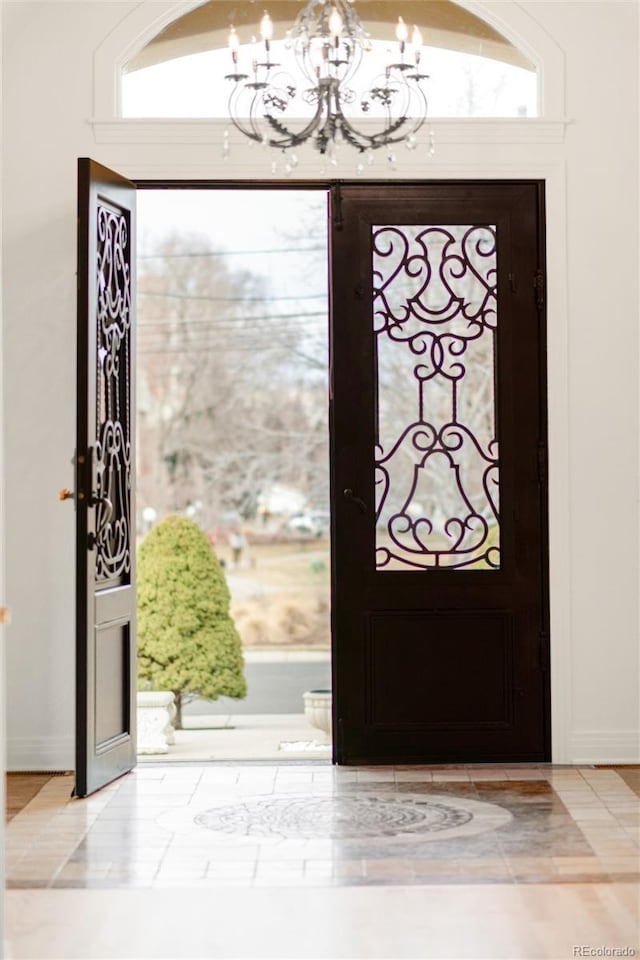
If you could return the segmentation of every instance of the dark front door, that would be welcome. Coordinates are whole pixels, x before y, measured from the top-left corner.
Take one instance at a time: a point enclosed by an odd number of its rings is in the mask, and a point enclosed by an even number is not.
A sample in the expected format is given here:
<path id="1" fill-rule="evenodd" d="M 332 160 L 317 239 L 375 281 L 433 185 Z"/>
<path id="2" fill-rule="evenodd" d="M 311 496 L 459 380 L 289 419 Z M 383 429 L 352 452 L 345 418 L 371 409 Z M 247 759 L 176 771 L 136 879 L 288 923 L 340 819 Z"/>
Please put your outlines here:
<path id="1" fill-rule="evenodd" d="M 332 426 L 334 525 L 333 556 L 334 701 L 337 761 L 342 763 L 424 761 L 531 761 L 549 759 L 546 509 L 542 186 L 536 182 L 411 184 L 344 184 L 334 190 L 332 237 Z"/>
<path id="2" fill-rule="evenodd" d="M 133 767 L 136 759 L 135 730 L 136 651 L 135 640 L 135 516 L 133 496 L 134 454 L 134 297 L 135 241 L 134 233 L 135 185 L 91 160 L 80 159 L 78 169 L 78 308 L 76 498 L 76 573 L 77 577 L 76 648 L 76 794 L 84 797 Z"/>

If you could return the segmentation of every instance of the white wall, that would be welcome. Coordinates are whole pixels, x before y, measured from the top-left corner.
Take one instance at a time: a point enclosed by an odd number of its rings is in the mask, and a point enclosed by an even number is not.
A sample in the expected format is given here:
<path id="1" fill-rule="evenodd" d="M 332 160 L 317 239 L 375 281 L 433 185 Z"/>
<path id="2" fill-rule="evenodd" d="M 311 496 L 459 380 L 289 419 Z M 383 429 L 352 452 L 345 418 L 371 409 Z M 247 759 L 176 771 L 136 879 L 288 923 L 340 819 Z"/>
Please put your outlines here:
<path id="1" fill-rule="evenodd" d="M 468 3 L 476 12 L 482 8 L 549 37 L 565 57 L 567 128 L 558 124 L 434 124 L 439 146 L 435 160 L 406 159 L 398 176 L 544 177 L 548 180 L 551 569 L 554 760 L 638 760 L 637 487 L 638 292 L 637 287 L 637 6 L 626 2 L 554 2 Z M 127 23 L 142 23 L 147 2 L 31 2 L 4 4 L 4 211 L 7 564 L 7 595 L 15 615 L 8 652 L 8 744 L 10 769 L 69 768 L 73 765 L 74 661 L 73 507 L 56 501 L 57 488 L 71 485 L 75 422 L 75 270 L 76 156 L 88 155 L 131 176 L 269 177 L 264 154 L 234 143 L 231 166 L 220 161 L 219 130 L 202 125 L 89 124 L 95 115 L 93 66 L 102 64 L 111 38 L 127 33 Z M 301 176 L 318 176 L 316 160 L 303 164 Z"/>
<path id="2" fill-rule="evenodd" d="M 15 615 L 7 651 L 8 699 L 8 763 L 10 769 L 72 769 L 74 764 L 74 521 L 72 502 L 58 503 L 57 489 L 73 485 L 71 461 L 75 443 L 75 328 L 76 156 L 96 153 L 87 120 L 92 114 L 92 53 L 107 31 L 136 3 L 5 3 L 3 64 L 4 86 L 4 205 L 5 347 L 4 354 L 6 414 L 7 597 Z"/>
<path id="3" fill-rule="evenodd" d="M 638 758 L 638 688 L 639 682 L 637 621 L 634 606 L 638 581 L 635 497 L 638 432 L 636 396 L 637 376 L 638 301 L 635 280 L 638 268 L 638 99 L 637 4 L 596 3 L 577 5 L 575 23 L 557 16 L 554 34 L 567 53 L 567 113 L 576 120 L 567 130 L 567 178 L 570 364 L 569 368 L 572 556 L 571 583 L 572 708 L 569 756 L 579 759 Z"/>
<path id="4" fill-rule="evenodd" d="M 4 503 L 4 430 L 3 395 L 3 372 L 0 364 L 0 605 L 4 605 L 5 589 L 5 553 L 4 548 L 5 538 Z M 5 758 L 6 736 L 5 711 L 6 707 L 5 686 L 5 651 L 6 627 L 0 625 L 0 810 L 5 811 Z M 0 817 L 0 956 L 5 957 L 7 953 L 4 943 L 4 898 L 5 876 L 5 830 L 4 817 Z M 2 237 L 0 234 L 0 357 L 3 356 L 3 319 L 2 298 L 3 282 Z M 3 22 L 3 11 L 0 5 L 0 50 L 2 44 Z M 2 118 L 0 115 L 0 142 L 2 142 L 3 132 Z M 0 103 L 2 102 L 3 84 L 0 75 Z M 2 221 L 2 196 L 0 192 L 0 225 Z M 2 181 L 2 157 L 0 153 L 0 184 Z"/>

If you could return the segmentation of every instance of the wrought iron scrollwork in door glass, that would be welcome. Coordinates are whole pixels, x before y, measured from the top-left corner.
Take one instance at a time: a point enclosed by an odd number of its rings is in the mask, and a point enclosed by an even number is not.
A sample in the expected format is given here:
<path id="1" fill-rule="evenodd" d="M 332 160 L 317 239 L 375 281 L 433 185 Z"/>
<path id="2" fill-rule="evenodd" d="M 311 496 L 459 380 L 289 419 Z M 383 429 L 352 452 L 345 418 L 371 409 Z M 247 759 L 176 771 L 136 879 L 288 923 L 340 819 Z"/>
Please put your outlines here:
<path id="1" fill-rule="evenodd" d="M 500 567 L 499 470 L 496 409 L 497 264 L 495 226 L 486 225 L 420 226 L 373 226 L 373 318 L 376 348 L 376 565 L 379 570 L 496 569 Z"/>
<path id="2" fill-rule="evenodd" d="M 94 465 L 96 515 L 96 581 L 128 582 L 131 566 L 131 528 L 130 524 L 131 480 L 131 389 L 130 381 L 131 357 L 131 248 L 128 215 L 115 207 L 99 204 L 97 224 L 98 240 L 97 283 L 97 388 L 96 439 Z"/>

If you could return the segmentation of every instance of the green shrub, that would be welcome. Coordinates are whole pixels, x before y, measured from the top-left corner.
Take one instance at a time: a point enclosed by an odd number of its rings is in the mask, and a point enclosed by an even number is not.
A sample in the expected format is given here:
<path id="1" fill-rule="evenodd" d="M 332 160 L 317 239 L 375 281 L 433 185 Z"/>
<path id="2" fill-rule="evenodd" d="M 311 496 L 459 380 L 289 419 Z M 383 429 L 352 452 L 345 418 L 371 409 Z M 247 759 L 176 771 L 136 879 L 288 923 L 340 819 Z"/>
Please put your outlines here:
<path id="1" fill-rule="evenodd" d="M 205 535 L 196 523 L 184 517 L 173 515 L 167 517 L 151 530 L 139 547 L 137 577 L 138 629 L 138 689 L 168 690 L 175 692 L 179 727 L 181 723 L 181 708 L 186 696 L 198 694 L 207 699 L 215 699 L 222 695 L 237 698 L 246 696 L 241 641 L 229 612 L 229 593 L 223 571 Z"/>

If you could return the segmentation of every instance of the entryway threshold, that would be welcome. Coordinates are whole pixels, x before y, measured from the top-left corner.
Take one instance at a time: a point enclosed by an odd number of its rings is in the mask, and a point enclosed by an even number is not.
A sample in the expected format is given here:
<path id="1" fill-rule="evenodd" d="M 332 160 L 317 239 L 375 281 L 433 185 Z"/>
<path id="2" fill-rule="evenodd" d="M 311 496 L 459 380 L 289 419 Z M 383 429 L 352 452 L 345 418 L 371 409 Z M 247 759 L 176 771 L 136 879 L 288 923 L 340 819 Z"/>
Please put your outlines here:
<path id="1" fill-rule="evenodd" d="M 185 729 L 176 731 L 175 742 L 164 755 L 139 755 L 138 762 L 206 761 L 229 760 L 241 762 L 251 760 L 270 760 L 274 761 L 331 759 L 331 745 L 320 731 L 310 726 L 303 714 L 230 715 L 204 715 L 184 716 Z"/>

